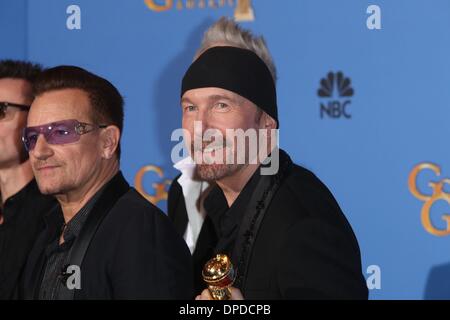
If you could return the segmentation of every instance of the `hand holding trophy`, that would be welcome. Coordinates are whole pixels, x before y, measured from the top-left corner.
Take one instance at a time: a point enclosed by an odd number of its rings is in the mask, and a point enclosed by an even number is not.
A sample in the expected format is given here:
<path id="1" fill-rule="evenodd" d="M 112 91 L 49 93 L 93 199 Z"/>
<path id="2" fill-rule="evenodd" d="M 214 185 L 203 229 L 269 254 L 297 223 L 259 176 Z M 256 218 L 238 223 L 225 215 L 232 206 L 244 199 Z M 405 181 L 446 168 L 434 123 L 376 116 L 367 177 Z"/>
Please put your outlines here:
<path id="1" fill-rule="evenodd" d="M 208 261 L 205 265 L 202 272 L 203 278 L 206 283 L 207 283 L 209 292 L 214 300 L 229 300 L 231 297 L 231 293 L 230 288 L 233 284 L 235 279 L 235 271 L 231 262 L 228 256 L 224 254 L 218 254 Z"/>

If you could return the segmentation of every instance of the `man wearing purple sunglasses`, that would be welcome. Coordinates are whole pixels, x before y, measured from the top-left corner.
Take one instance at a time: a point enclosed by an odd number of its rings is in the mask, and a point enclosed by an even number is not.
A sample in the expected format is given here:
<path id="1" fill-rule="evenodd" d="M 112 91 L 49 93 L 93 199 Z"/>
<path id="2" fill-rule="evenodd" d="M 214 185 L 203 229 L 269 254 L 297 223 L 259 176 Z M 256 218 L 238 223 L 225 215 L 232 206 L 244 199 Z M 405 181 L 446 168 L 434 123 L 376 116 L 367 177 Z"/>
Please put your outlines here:
<path id="1" fill-rule="evenodd" d="M 147 201 L 127 183 L 120 171 L 120 141 L 123 125 L 123 99 L 115 87 L 106 80 L 78 67 L 61 66 L 44 71 L 33 87 L 35 97 L 22 138 L 30 157 L 32 167 L 41 193 L 55 196 L 59 204 L 46 218 L 46 228 L 37 239 L 25 269 L 22 289 L 23 299 L 187 299 L 193 297 L 191 259 L 188 249 L 167 218 L 159 209 Z"/>
<path id="2" fill-rule="evenodd" d="M 37 235 L 44 227 L 43 214 L 56 204 L 52 197 L 41 195 L 33 176 L 28 156 L 21 142 L 21 133 L 26 124 L 27 114 L 32 101 L 31 87 L 32 83 L 41 71 L 41 66 L 23 61 L 1 60 L 0 65 L 0 300 L 16 298 L 19 279 L 28 255 Z"/>

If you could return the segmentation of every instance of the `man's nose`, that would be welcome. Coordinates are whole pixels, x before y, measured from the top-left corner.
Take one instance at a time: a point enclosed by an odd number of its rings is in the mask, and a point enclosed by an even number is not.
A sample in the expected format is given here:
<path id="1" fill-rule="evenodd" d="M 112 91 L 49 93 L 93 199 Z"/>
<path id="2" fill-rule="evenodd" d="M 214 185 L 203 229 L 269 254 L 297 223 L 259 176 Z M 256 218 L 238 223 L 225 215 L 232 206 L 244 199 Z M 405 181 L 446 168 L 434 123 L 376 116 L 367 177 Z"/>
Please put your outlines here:
<path id="1" fill-rule="evenodd" d="M 195 121 L 199 121 L 203 123 L 202 124 L 204 127 L 208 121 L 209 117 L 209 114 L 207 108 L 199 108 L 198 112 L 196 113 L 196 117 Z"/>
<path id="2" fill-rule="evenodd" d="M 218 123 L 215 123 L 217 119 L 214 118 L 214 116 L 208 108 L 205 108 L 198 111 L 196 118 L 196 122 L 197 121 L 202 124 L 201 125 L 202 130 L 202 134 L 207 130 L 216 128 L 217 124 Z"/>
<path id="3" fill-rule="evenodd" d="M 34 148 L 30 153 L 36 158 L 40 160 L 44 160 L 52 156 L 53 155 L 53 151 L 51 147 L 48 143 L 45 138 L 42 134 L 39 134 Z"/>

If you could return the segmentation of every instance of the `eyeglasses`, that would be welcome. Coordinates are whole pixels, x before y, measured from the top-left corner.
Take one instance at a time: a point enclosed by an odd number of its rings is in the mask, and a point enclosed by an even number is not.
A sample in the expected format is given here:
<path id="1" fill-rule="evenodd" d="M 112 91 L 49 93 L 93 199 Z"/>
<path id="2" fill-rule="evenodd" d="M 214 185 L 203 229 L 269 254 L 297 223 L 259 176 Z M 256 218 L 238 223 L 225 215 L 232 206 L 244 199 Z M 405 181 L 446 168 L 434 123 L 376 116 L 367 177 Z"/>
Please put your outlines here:
<path id="1" fill-rule="evenodd" d="M 80 140 L 80 136 L 100 128 L 106 128 L 108 125 L 101 125 L 84 123 L 71 119 L 51 123 L 33 127 L 27 127 L 23 129 L 22 140 L 27 151 L 31 152 L 35 147 L 39 136 L 41 133 L 49 144 L 58 145 L 72 143 Z"/>
<path id="2" fill-rule="evenodd" d="M 5 120 L 9 119 L 7 112 L 6 112 L 8 107 L 12 107 L 17 108 L 23 111 L 28 111 L 30 107 L 31 106 L 19 104 L 6 102 L 0 102 L 0 121 L 5 119 Z"/>

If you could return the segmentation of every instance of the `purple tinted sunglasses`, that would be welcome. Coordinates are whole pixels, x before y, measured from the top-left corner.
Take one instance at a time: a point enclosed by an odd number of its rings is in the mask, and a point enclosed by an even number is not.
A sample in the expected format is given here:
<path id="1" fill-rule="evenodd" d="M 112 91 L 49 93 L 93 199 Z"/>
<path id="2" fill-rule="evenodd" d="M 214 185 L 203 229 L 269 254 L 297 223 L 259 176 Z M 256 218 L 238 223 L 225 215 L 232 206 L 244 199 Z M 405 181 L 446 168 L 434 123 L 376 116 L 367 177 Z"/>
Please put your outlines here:
<path id="1" fill-rule="evenodd" d="M 23 131 L 22 140 L 27 151 L 29 152 L 33 150 L 37 142 L 39 134 L 42 134 L 47 142 L 47 143 L 55 145 L 65 144 L 79 141 L 81 135 L 91 132 L 99 128 L 106 128 L 108 125 L 100 125 L 83 123 L 76 120 L 70 119 L 32 127 L 26 127 Z"/>

